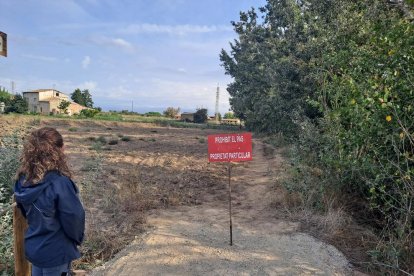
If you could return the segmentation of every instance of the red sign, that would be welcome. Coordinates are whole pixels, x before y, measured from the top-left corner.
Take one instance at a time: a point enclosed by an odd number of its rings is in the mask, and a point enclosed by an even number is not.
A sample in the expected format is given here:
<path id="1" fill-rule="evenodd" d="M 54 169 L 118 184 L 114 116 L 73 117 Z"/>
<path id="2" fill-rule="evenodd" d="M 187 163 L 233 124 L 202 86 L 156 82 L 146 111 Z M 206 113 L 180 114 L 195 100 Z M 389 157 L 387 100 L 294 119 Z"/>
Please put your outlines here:
<path id="1" fill-rule="evenodd" d="M 231 162 L 252 161 L 252 133 L 243 133 L 241 134 L 226 134 L 208 135 L 208 156 L 209 162 Z"/>
<path id="2" fill-rule="evenodd" d="M 7 57 L 7 34 L 0 31 L 0 55 L 3 56 Z"/>

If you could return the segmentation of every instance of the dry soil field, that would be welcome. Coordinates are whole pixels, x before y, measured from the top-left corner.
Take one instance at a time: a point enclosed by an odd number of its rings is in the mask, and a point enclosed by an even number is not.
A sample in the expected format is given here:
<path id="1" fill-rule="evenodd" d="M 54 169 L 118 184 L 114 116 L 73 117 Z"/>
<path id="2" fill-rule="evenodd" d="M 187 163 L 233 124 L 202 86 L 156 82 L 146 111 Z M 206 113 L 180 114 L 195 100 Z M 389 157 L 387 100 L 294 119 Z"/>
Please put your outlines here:
<path id="1" fill-rule="evenodd" d="M 298 223 L 282 220 L 273 206 L 279 195 L 274 183 L 284 172 L 283 159 L 278 151 L 257 139 L 253 141 L 253 162 L 233 164 L 233 229 L 234 246 L 229 246 L 227 176 L 227 167 L 223 164 L 208 164 L 207 159 L 207 135 L 220 132 L 216 130 L 160 127 L 152 124 L 94 121 L 81 121 L 57 119 L 35 120 L 22 117 L 0 117 L 1 135 L 6 135 L 21 127 L 21 136 L 32 127 L 48 126 L 57 128 L 63 135 L 66 143 L 66 152 L 74 172 L 74 179 L 81 189 L 82 198 L 87 211 L 87 239 L 82 248 L 84 256 L 75 266 L 89 269 L 90 275 L 350 275 L 354 273 L 346 258 L 335 248 L 299 231 Z"/>

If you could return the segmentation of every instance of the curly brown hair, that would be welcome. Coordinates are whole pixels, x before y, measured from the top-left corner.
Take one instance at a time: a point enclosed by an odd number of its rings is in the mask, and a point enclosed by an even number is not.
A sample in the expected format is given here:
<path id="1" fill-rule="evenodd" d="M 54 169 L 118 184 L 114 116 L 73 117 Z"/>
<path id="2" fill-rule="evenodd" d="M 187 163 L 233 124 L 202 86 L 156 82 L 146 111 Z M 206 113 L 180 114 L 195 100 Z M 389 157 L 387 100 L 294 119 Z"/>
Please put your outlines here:
<path id="1" fill-rule="evenodd" d="M 65 155 L 63 151 L 63 139 L 60 133 L 56 129 L 48 127 L 44 127 L 33 131 L 33 132 L 28 136 L 24 145 L 22 154 L 20 158 L 21 165 L 17 172 L 17 177 L 24 175 L 25 177 L 25 182 L 34 185 L 40 182 L 44 177 L 46 173 L 53 170 L 57 170 L 61 174 L 70 178 L 72 174 L 67 164 Z"/>

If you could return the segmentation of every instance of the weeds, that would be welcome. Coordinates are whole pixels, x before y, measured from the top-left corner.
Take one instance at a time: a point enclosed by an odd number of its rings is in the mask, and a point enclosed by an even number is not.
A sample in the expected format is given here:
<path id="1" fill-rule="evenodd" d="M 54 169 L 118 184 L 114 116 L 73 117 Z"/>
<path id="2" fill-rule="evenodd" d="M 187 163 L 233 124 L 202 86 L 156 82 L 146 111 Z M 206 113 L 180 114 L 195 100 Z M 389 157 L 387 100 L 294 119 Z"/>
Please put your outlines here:
<path id="1" fill-rule="evenodd" d="M 78 131 L 78 128 L 74 127 L 70 127 L 68 130 L 68 131 L 73 132 L 74 132 Z"/>
<path id="2" fill-rule="evenodd" d="M 118 140 L 113 139 L 109 141 L 108 144 L 111 145 L 117 145 L 118 144 Z"/>
<path id="3" fill-rule="evenodd" d="M 95 140 L 98 142 L 102 144 L 103 145 L 104 145 L 108 142 L 107 141 L 105 137 L 101 135 L 102 136 L 100 136 Z"/>
<path id="4" fill-rule="evenodd" d="M 1 141 L 2 147 L 0 147 L 0 156 L 2 157 L 0 160 L 0 235 L 1 244 L 0 242 L 0 272 L 4 275 L 10 275 L 14 274 L 14 265 L 12 224 L 13 212 L 12 208 L 13 180 L 19 165 L 20 145 L 20 140 L 16 132 L 14 135 L 2 138 Z"/>

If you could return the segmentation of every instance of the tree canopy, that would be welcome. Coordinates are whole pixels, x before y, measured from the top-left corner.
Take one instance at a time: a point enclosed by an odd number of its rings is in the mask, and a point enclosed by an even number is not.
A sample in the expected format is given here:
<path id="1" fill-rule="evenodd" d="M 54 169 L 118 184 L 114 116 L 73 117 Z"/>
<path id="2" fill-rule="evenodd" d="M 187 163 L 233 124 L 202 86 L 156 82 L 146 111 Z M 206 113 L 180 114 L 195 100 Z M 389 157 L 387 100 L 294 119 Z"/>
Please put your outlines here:
<path id="1" fill-rule="evenodd" d="M 201 109 L 197 109 L 197 110 L 194 114 L 194 123 L 206 123 L 208 119 L 208 110 L 204 108 L 199 108 Z"/>
<path id="2" fill-rule="evenodd" d="M 414 32 L 413 1 L 386 1 L 364 0 L 357 1 L 329 0 L 267 0 L 265 7 L 240 13 L 240 20 L 232 23 L 238 38 L 230 43 L 230 51 L 221 50 L 220 59 L 226 73 L 234 79 L 227 88 L 230 95 L 230 104 L 237 117 L 245 120 L 247 128 L 256 132 L 281 133 L 295 144 L 301 160 L 309 160 L 308 166 L 322 168 L 326 173 L 323 181 L 315 181 L 315 191 L 335 192 L 337 196 L 351 195 L 359 199 L 366 208 L 360 209 L 381 221 L 384 236 L 390 243 L 381 247 L 375 257 L 377 262 L 385 263 L 397 271 L 401 268 L 414 270 L 414 251 L 413 244 L 414 218 L 412 208 L 414 204 L 414 136 L 414 89 Z M 304 184 L 289 187 L 290 191 L 300 192 L 307 197 L 311 197 L 309 180 L 303 180 Z M 314 207 L 323 205 L 323 193 L 318 193 L 308 200 Z"/>
<path id="3" fill-rule="evenodd" d="M 180 114 L 180 108 L 169 107 L 163 112 L 164 116 L 172 118 L 176 118 L 174 117 Z"/>
<path id="4" fill-rule="evenodd" d="M 25 98 L 21 95 L 20 94 L 16 94 L 9 102 L 9 103 L 6 107 L 5 112 L 8 113 L 24 113 L 28 112 L 28 103 Z"/>
<path id="5" fill-rule="evenodd" d="M 88 89 L 83 90 L 81 91 L 78 87 L 71 95 L 71 99 L 76 103 L 77 103 L 83 106 L 92 108 L 94 103 L 92 99 L 92 95 L 90 93 Z"/>

